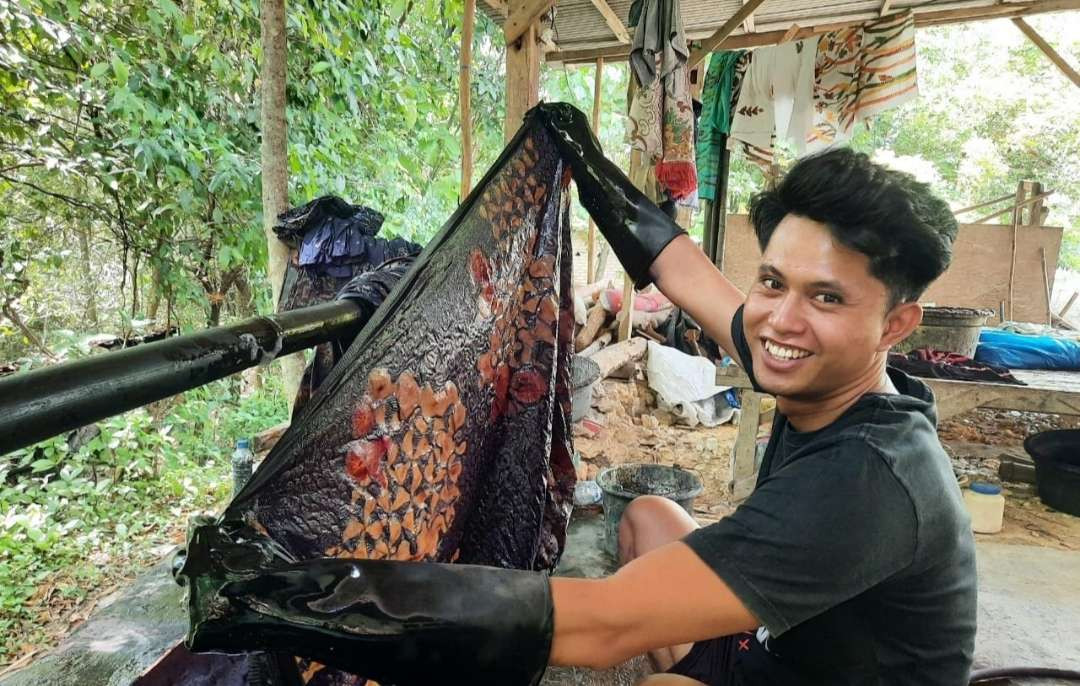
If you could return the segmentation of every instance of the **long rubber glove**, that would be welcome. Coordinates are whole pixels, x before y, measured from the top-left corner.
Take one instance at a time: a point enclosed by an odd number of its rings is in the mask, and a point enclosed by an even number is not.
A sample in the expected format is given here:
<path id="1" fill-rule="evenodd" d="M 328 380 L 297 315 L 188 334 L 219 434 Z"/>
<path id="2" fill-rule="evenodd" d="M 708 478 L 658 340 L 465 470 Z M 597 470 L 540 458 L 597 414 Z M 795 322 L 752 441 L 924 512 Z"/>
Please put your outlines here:
<path id="1" fill-rule="evenodd" d="M 654 260 L 673 239 L 686 232 L 632 184 L 623 172 L 604 155 L 582 111 L 564 103 L 539 104 L 535 109 L 551 130 L 564 160 L 569 164 L 581 203 L 590 214 L 638 289 L 652 282 L 649 270 Z"/>
<path id="2" fill-rule="evenodd" d="M 539 684 L 548 660 L 553 628 L 553 609 L 548 578 L 541 573 L 467 565 L 327 558 L 296 563 L 287 562 L 271 540 L 244 527 L 205 523 L 195 528 L 176 566 L 177 580 L 189 587 L 190 626 L 186 645 L 195 652 L 231 652 L 270 651 L 301 656 L 390 685 L 475 684 L 522 686 Z"/>

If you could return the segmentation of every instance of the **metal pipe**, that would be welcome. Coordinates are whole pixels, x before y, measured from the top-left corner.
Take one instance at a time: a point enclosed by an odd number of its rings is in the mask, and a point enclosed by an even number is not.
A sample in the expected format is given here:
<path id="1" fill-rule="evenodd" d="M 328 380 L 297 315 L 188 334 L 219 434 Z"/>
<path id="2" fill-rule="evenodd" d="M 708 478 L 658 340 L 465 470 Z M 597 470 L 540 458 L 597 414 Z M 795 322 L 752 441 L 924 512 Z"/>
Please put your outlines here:
<path id="1" fill-rule="evenodd" d="M 347 299 L 281 313 L 271 317 L 256 317 L 234 324 L 16 374 L 0 379 L 0 455 L 62 433 L 196 387 L 277 358 L 340 337 L 355 335 L 370 317 L 362 306 Z"/>

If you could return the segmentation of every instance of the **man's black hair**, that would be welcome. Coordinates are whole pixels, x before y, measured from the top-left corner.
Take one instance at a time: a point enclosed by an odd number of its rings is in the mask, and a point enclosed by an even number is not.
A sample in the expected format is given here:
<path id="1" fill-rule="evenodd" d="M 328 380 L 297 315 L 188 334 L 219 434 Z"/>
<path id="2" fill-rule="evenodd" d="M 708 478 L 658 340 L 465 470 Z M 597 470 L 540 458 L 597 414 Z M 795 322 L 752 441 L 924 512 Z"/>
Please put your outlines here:
<path id="1" fill-rule="evenodd" d="M 909 174 L 875 164 L 864 154 L 843 147 L 804 157 L 795 164 L 776 187 L 756 195 L 751 202 L 750 216 L 760 247 L 764 251 L 776 227 L 787 214 L 795 214 L 824 224 L 841 244 L 868 256 L 870 274 L 885 284 L 891 295 L 890 308 L 897 303 L 917 300 L 931 282 L 943 273 L 951 260 L 951 249 L 958 227 L 950 208 L 925 185 Z"/>

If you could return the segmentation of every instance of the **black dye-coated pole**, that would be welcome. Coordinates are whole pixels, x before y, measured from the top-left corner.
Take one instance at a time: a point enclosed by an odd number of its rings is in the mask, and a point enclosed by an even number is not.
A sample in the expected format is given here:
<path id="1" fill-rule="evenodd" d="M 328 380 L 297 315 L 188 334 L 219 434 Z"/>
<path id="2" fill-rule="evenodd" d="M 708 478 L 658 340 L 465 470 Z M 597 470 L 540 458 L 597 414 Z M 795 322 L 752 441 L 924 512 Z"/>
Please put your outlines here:
<path id="1" fill-rule="evenodd" d="M 369 318 L 365 308 L 347 299 L 281 313 L 272 317 L 257 317 L 235 324 L 20 373 L 0 379 L 0 455 L 44 439 L 199 386 L 285 355 L 337 338 L 354 336 Z"/>

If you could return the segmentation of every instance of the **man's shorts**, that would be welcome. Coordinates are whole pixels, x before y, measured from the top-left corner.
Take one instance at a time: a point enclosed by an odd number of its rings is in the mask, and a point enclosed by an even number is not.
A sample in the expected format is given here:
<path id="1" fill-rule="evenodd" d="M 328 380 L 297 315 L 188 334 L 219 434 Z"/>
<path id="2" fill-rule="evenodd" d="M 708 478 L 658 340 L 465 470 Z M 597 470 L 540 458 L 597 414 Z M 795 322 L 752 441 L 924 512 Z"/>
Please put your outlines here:
<path id="1" fill-rule="evenodd" d="M 739 686 L 740 682 L 737 677 L 735 667 L 742 653 L 749 652 L 755 639 L 753 633 L 743 633 L 720 637 L 694 643 L 689 653 L 669 669 L 667 673 L 681 675 L 698 681 L 709 686 Z"/>

